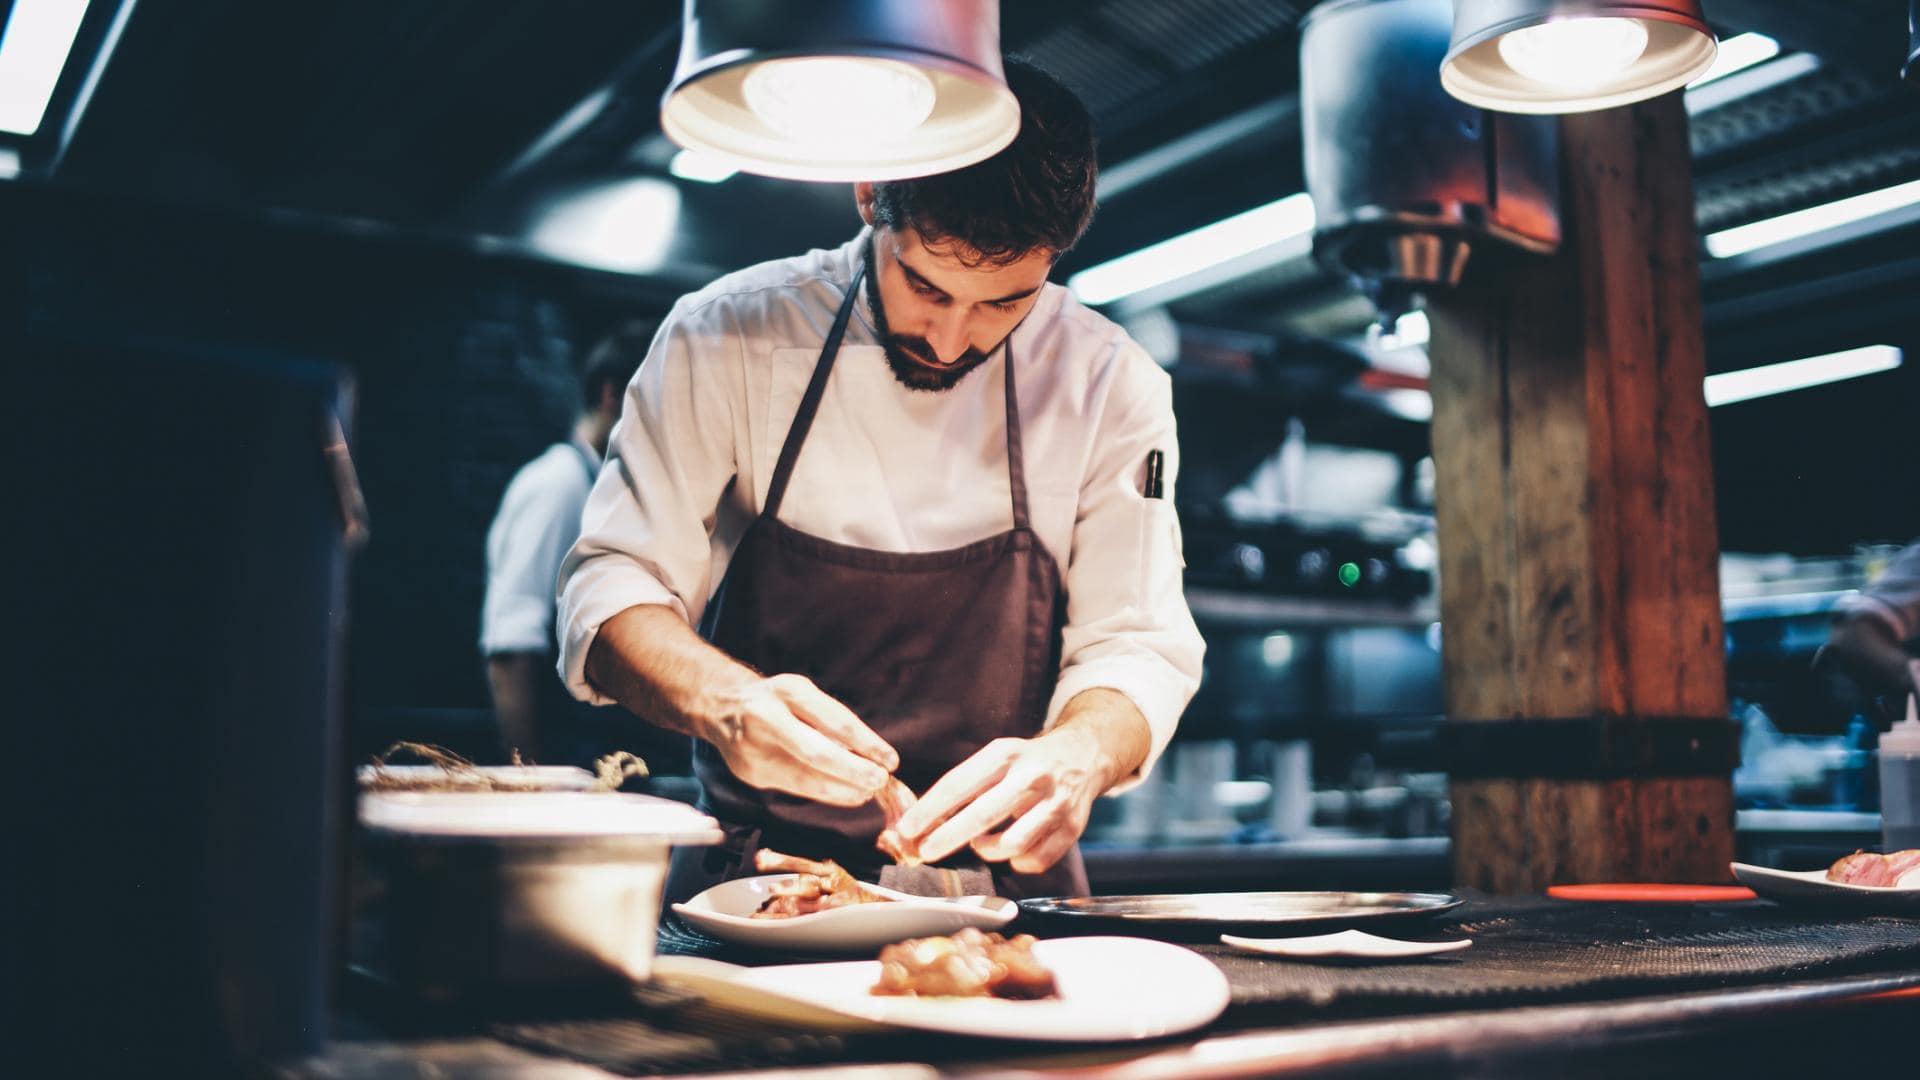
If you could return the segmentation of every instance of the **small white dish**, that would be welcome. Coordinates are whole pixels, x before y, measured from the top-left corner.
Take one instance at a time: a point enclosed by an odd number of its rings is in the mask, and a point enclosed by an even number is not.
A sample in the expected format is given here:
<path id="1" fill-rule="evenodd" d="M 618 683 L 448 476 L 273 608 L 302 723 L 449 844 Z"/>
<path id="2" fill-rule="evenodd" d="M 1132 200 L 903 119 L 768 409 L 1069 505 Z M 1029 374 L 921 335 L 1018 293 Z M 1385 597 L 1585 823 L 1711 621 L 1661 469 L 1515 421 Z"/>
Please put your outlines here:
<path id="1" fill-rule="evenodd" d="M 1865 886 L 1828 880 L 1826 869 L 1803 871 L 1786 871 L 1735 862 L 1729 865 L 1736 878 L 1760 896 L 1784 904 L 1814 905 L 1868 912 L 1904 915 L 1920 915 L 1920 888 Z"/>
<path id="2" fill-rule="evenodd" d="M 1353 958 L 1389 960 L 1414 958 L 1458 951 L 1472 946 L 1472 939 L 1437 942 L 1413 942 L 1386 938 L 1356 930 L 1348 930 L 1330 934 L 1289 938 L 1250 938 L 1233 935 L 1221 935 L 1221 943 L 1255 954 L 1305 958 Z"/>
<path id="3" fill-rule="evenodd" d="M 1112 1042 L 1159 1038 L 1193 1030 L 1215 1020 L 1230 1002 L 1230 986 L 1218 966 L 1191 950 L 1157 941 L 1126 937 L 1088 937 L 1045 940 L 1035 943 L 1034 956 L 1055 974 L 1059 996 L 1035 1001 L 982 998 L 877 996 L 870 992 L 881 971 L 877 960 L 747 968 L 695 957 L 660 957 L 654 968 L 655 979 L 701 993 L 713 1006 L 824 1030 L 862 1030 L 877 1026 L 996 1038 L 1056 1042 Z"/>
<path id="4" fill-rule="evenodd" d="M 735 879 L 708 889 L 671 909 L 696 928 L 722 941 L 779 951 L 842 953 L 865 952 L 908 938 L 949 934 L 966 927 L 998 931 L 1018 915 L 1018 906 L 1011 899 L 989 896 L 950 898 L 921 897 L 866 883 L 865 888 L 888 898 L 888 902 L 854 904 L 806 915 L 783 918 L 752 918 L 778 884 L 792 880 L 795 874 L 775 874 Z"/>

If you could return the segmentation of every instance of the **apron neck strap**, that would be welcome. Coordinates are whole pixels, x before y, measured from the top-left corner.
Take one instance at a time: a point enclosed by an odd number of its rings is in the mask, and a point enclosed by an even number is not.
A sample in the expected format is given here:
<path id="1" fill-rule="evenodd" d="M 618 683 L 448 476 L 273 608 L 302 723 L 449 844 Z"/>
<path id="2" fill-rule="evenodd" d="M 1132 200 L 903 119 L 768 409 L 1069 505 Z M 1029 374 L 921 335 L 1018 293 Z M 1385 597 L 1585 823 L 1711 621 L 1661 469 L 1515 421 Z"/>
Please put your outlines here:
<path id="1" fill-rule="evenodd" d="M 1013 517 L 1016 530 L 1030 531 L 1027 490 L 1024 479 L 1023 442 L 1017 395 L 1012 337 L 1010 332 L 1004 343 L 1005 353 L 1003 364 L 1005 391 L 1007 450 Z"/>
<path id="2" fill-rule="evenodd" d="M 584 446 L 576 436 L 570 443 L 587 474 L 590 486 L 597 481 L 598 476 L 602 461 L 593 456 L 588 447 Z"/>
<path id="3" fill-rule="evenodd" d="M 763 511 L 765 517 L 776 518 L 800 451 L 823 396 L 826 382 L 836 358 L 863 281 L 866 270 L 864 262 L 856 267 L 828 335 L 819 354 L 813 374 L 791 425 L 776 465 Z"/>
<path id="4" fill-rule="evenodd" d="M 815 417 L 868 267 L 863 263 L 856 268 L 819 355 L 815 367 L 784 442 L 772 476 L 762 515 L 776 520 L 800 452 Z M 1011 333 L 1005 341 L 1004 373 L 1008 467 L 1014 525 L 1019 531 L 1030 531 L 1028 494 L 1024 479 L 1023 445 L 1014 368 Z"/>

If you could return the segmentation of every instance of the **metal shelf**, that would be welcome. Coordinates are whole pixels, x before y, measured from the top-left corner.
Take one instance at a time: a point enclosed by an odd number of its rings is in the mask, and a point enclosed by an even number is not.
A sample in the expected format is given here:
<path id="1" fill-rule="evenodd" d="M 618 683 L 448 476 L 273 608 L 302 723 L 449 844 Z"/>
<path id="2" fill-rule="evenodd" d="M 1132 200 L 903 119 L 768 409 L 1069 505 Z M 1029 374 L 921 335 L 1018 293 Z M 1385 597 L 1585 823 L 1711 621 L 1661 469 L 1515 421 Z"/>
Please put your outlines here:
<path id="1" fill-rule="evenodd" d="M 1733 598 L 1723 599 L 1723 610 L 1726 621 L 1803 616 L 1829 612 L 1841 598 L 1851 595 L 1855 590 L 1841 590 L 1804 592 L 1767 596 Z"/>
<path id="2" fill-rule="evenodd" d="M 1426 627 L 1439 619 L 1437 603 L 1431 596 L 1410 602 L 1358 598 L 1346 600 L 1285 596 L 1202 587 L 1188 587 L 1186 598 L 1196 621 L 1218 625 L 1365 626 Z"/>

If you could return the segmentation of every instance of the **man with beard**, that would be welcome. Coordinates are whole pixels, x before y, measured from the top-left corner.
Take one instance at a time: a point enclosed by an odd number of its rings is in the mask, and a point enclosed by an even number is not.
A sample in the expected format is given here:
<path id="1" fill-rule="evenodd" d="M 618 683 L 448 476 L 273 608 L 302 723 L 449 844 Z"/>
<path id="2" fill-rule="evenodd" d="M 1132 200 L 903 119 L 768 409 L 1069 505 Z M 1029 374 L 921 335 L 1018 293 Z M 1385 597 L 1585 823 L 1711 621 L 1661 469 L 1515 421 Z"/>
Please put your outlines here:
<path id="1" fill-rule="evenodd" d="M 1182 594 L 1178 529 L 1171 501 L 1177 454 L 1169 378 L 1117 327 L 1046 280 L 1056 260 L 1079 239 L 1092 215 L 1096 168 L 1091 118 L 1072 93 L 1033 67 L 1009 62 L 1006 76 L 1023 109 L 1019 136 L 999 155 L 955 173 L 854 188 L 865 231 L 844 246 L 734 272 L 676 303 L 630 389 L 578 541 L 561 572 L 562 673 L 577 697 L 621 704 L 650 723 L 692 736 L 703 807 L 724 823 L 727 844 L 676 853 L 670 899 L 751 870 L 759 847 L 834 860 L 868 881 L 880 870 L 880 830 L 928 862 L 973 872 L 975 886 L 1013 896 L 1085 893 L 1077 843 L 1096 797 L 1139 781 L 1165 746 L 1198 683 L 1202 646 Z M 896 776 L 920 800 L 892 823 L 874 799 Z"/>

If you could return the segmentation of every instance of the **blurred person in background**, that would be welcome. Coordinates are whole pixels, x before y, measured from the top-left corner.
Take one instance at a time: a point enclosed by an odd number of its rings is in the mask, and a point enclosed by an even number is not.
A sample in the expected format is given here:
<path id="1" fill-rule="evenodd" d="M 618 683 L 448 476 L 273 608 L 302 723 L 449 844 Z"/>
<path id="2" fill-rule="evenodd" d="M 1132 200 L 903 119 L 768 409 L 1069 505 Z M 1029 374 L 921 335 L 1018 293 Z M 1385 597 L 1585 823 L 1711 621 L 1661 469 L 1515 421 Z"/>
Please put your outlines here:
<path id="1" fill-rule="evenodd" d="M 1920 655 L 1920 540 L 1903 549 L 1872 584 L 1836 604 L 1834 624 L 1819 662 L 1832 662 L 1852 677 L 1867 695 L 1883 698 L 1884 712 L 1897 717 L 1904 711 L 1904 698 L 1915 690 L 1912 661 Z"/>
<path id="2" fill-rule="evenodd" d="M 590 352 L 583 376 L 583 400 L 567 441 L 556 443 L 516 472 L 506 489 L 486 536 L 486 579 L 480 637 L 494 709 L 506 748 L 531 761 L 553 764 L 585 764 L 605 751 L 590 713 L 577 704 L 556 676 L 556 585 L 562 560 L 581 532 L 582 513 L 620 412 L 622 393 L 645 356 L 654 326 L 636 321 L 619 328 Z"/>

